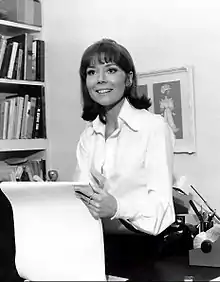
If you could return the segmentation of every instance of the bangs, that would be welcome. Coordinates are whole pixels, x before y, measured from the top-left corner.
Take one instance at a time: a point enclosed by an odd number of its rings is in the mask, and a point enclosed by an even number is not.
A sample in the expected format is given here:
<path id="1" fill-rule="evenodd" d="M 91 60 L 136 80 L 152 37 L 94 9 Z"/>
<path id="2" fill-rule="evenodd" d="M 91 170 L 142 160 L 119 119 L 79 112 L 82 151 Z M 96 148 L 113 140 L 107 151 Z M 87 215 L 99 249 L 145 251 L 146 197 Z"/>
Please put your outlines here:
<path id="1" fill-rule="evenodd" d="M 90 66 L 94 66 L 98 63 L 102 64 L 109 63 L 113 63 L 118 64 L 120 56 L 119 52 L 114 52 L 114 50 L 110 49 L 106 49 L 108 50 L 99 50 L 95 53 L 91 55 L 88 59 L 88 67 Z"/>
<path id="2" fill-rule="evenodd" d="M 104 64 L 105 63 L 114 63 L 120 66 L 121 54 L 120 50 L 119 50 L 117 45 L 114 43 L 105 44 L 101 43 L 100 44 L 91 46 L 85 53 L 82 60 L 81 65 L 81 70 L 83 71 L 82 75 L 85 76 L 86 69 L 89 67 L 93 67 L 94 66 L 98 63 Z"/>

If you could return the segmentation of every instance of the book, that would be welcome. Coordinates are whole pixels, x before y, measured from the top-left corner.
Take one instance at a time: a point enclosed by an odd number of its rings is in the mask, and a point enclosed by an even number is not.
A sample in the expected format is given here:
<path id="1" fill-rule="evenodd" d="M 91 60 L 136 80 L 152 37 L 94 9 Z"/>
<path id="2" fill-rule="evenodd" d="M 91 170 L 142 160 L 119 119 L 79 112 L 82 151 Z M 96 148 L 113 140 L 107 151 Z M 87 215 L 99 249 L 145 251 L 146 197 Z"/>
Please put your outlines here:
<path id="1" fill-rule="evenodd" d="M 7 76 L 7 74 L 9 66 L 11 55 L 12 50 L 13 46 L 13 42 L 11 42 L 7 43 L 7 44 L 3 60 L 0 71 L 0 77 L 2 78 L 6 78 Z"/>
<path id="2" fill-rule="evenodd" d="M 36 40 L 36 55 L 36 80 L 38 81 L 42 81 L 42 83 L 45 79 L 45 42 L 42 40 Z"/>
<path id="3" fill-rule="evenodd" d="M 40 164 L 40 176 L 45 182 L 47 178 L 47 175 L 46 170 L 47 172 L 46 167 L 46 160 L 45 159 L 41 159 L 38 163 Z"/>
<path id="4" fill-rule="evenodd" d="M 19 47 L 17 62 L 17 66 L 15 70 L 14 77 L 14 78 L 18 80 L 22 79 L 23 75 L 22 62 L 23 64 L 23 54 L 24 52 L 22 48 L 23 47 Z"/>
<path id="5" fill-rule="evenodd" d="M 22 116 L 24 104 L 24 97 L 20 96 L 22 97 L 18 97 L 17 110 L 17 123 L 15 131 L 15 139 L 19 139 L 20 137 L 21 130 Z"/>
<path id="6" fill-rule="evenodd" d="M 25 33 L 12 37 L 11 37 L 6 40 L 10 43 L 15 41 L 19 43 L 20 43 L 20 48 L 22 48 L 23 52 L 23 57 L 22 72 L 22 76 L 20 79 L 28 80 L 32 80 L 32 49 L 33 35 L 26 33 Z"/>
<path id="7" fill-rule="evenodd" d="M 19 44 L 18 42 L 14 42 L 12 43 L 12 47 L 9 63 L 6 77 L 12 79 L 13 77 L 13 73 L 15 64 L 16 56 L 18 52 L 18 48 Z"/>
<path id="8" fill-rule="evenodd" d="M 24 125 L 21 138 L 22 138 L 26 139 L 27 137 L 27 126 L 30 113 L 30 109 L 31 105 L 30 99 L 29 101 L 28 99 L 27 106 L 25 113 L 25 117 L 23 125 L 24 123 Z"/>
<path id="9" fill-rule="evenodd" d="M 24 104 L 22 114 L 21 127 L 20 138 L 24 138 L 25 136 L 26 124 L 27 114 L 28 108 L 29 96 L 27 93 L 24 97 Z"/>
<path id="10" fill-rule="evenodd" d="M 36 138 L 40 138 L 40 127 L 41 111 L 41 98 L 39 97 L 37 97 L 36 103 L 36 107 L 34 121 L 33 129 L 32 133 L 32 137 L 33 139 Z"/>
<path id="11" fill-rule="evenodd" d="M 4 57 L 5 52 L 7 44 L 7 40 L 5 36 L 1 35 L 0 40 L 0 70 L 1 68 Z"/>
<path id="12" fill-rule="evenodd" d="M 15 79 L 16 79 L 18 67 L 19 55 L 20 51 L 22 50 L 20 44 L 20 43 L 15 42 L 18 44 L 17 49 L 16 56 L 15 54 L 14 66 L 12 72 L 12 77 L 10 78 Z"/>
<path id="13" fill-rule="evenodd" d="M 15 139 L 16 130 L 18 122 L 18 98 L 20 97 L 16 96 L 15 97 L 15 106 L 14 113 L 13 128 L 12 135 L 12 139 Z"/>
<path id="14" fill-rule="evenodd" d="M 8 125 L 8 121 L 9 105 L 9 101 L 5 100 L 4 103 L 4 114 L 3 121 L 4 119 L 3 124 L 3 130 L 2 139 L 7 139 Z"/>
<path id="15" fill-rule="evenodd" d="M 8 99 L 9 103 L 9 111 L 8 120 L 8 124 L 7 139 L 13 139 L 14 122 L 15 118 L 15 111 L 16 97 L 13 97 Z"/>
<path id="16" fill-rule="evenodd" d="M 42 86 L 41 91 L 40 103 L 41 105 L 41 112 L 40 119 L 39 134 L 40 138 L 44 138 L 48 137 L 46 135 L 46 117 L 45 100 L 45 90 Z"/>
<path id="17" fill-rule="evenodd" d="M 3 131 L 4 117 L 4 101 L 1 101 L 0 106 L 0 139 L 3 139 Z"/>
<path id="18" fill-rule="evenodd" d="M 32 80 L 34 80 L 35 82 L 36 78 L 36 67 L 37 51 L 37 42 L 38 41 L 34 40 L 32 46 Z"/>
<path id="19" fill-rule="evenodd" d="M 32 137 L 34 122 L 35 113 L 36 107 L 36 99 L 37 101 L 36 97 L 31 97 L 30 100 L 30 109 L 28 114 L 27 123 L 27 127 L 25 137 L 29 139 L 33 138 Z"/>

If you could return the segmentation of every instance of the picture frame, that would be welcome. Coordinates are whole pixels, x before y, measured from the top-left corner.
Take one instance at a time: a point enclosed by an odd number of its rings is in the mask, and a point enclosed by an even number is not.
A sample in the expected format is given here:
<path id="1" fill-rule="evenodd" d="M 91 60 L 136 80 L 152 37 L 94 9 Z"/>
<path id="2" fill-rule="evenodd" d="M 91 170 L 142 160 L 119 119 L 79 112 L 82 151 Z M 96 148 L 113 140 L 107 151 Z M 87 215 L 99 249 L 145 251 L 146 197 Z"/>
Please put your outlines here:
<path id="1" fill-rule="evenodd" d="M 152 104 L 149 111 L 163 116 L 170 126 L 175 134 L 176 140 L 174 152 L 177 153 L 185 153 L 192 154 L 196 152 L 195 129 L 194 104 L 194 96 L 193 73 L 193 67 L 189 66 L 183 66 L 183 67 L 160 70 L 137 74 L 137 89 L 140 96 L 144 95 L 150 98 Z"/>

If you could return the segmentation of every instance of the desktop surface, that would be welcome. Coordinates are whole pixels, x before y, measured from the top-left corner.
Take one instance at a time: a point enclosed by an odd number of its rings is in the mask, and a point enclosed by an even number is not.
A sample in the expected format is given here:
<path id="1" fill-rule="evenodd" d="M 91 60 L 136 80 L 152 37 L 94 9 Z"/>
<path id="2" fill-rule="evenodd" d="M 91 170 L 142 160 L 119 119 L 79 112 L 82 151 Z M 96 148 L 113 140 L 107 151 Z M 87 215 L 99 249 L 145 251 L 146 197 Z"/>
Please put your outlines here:
<path id="1" fill-rule="evenodd" d="M 193 277 L 193 281 L 209 281 L 213 279 L 215 279 L 220 276 L 220 268 L 213 267 L 195 266 L 190 266 L 189 263 L 188 255 L 175 255 L 173 256 L 167 257 L 157 261 L 155 264 L 154 270 L 155 274 L 154 279 L 157 281 L 184 281 L 185 276 L 191 276 Z"/>

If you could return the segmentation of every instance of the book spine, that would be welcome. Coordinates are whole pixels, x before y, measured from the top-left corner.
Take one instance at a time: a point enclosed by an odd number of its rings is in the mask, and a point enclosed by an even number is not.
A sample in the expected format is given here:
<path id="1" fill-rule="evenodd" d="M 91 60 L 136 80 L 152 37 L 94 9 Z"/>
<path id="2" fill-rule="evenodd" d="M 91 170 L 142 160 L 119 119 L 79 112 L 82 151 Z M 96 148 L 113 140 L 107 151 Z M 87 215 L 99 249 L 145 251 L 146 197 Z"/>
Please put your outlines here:
<path id="1" fill-rule="evenodd" d="M 4 56 L 6 49 L 7 43 L 7 39 L 3 36 L 2 35 L 0 42 L 0 71 L 2 66 L 2 65 L 4 57 Z"/>
<path id="2" fill-rule="evenodd" d="M 4 103 L 4 115 L 3 130 L 3 135 L 2 139 L 7 139 L 8 124 L 8 120 L 9 106 L 9 101 L 5 100 Z"/>
<path id="3" fill-rule="evenodd" d="M 16 79 L 16 77 L 18 66 L 19 53 L 20 47 L 20 43 L 18 43 L 17 52 L 16 53 L 14 65 L 12 75 L 12 79 Z"/>
<path id="4" fill-rule="evenodd" d="M 3 139 L 3 131 L 4 117 L 4 101 L 2 101 L 0 105 L 0 139 Z"/>
<path id="5" fill-rule="evenodd" d="M 19 98 L 17 95 L 15 98 L 15 104 L 14 117 L 13 126 L 12 139 L 15 139 L 16 133 L 18 122 L 18 106 Z"/>
<path id="6" fill-rule="evenodd" d="M 41 110 L 40 121 L 39 132 L 39 136 L 42 138 L 46 138 L 46 119 L 45 98 L 45 94 L 43 86 L 41 89 L 41 96 L 40 100 L 41 104 Z"/>
<path id="7" fill-rule="evenodd" d="M 7 45 L 4 56 L 1 68 L 0 75 L 2 78 L 6 78 L 7 76 L 7 74 L 9 66 L 10 60 L 13 44 L 14 43 L 11 43 L 7 44 Z"/>
<path id="8" fill-rule="evenodd" d="M 19 48 L 18 55 L 17 70 L 16 68 L 15 78 L 18 80 L 22 79 L 23 75 L 22 71 L 22 67 L 23 63 L 22 64 L 23 60 L 23 54 L 24 52 L 22 48 Z"/>
<path id="9" fill-rule="evenodd" d="M 36 67 L 36 80 L 39 81 L 44 81 L 45 79 L 45 42 L 41 40 L 36 40 L 37 44 L 37 50 Z"/>
<path id="10" fill-rule="evenodd" d="M 8 76 L 6 77 L 11 79 L 13 76 L 13 72 L 15 64 L 16 57 L 18 48 L 18 42 L 13 42 L 12 45 L 12 49 L 9 63 L 7 75 Z"/>
<path id="11" fill-rule="evenodd" d="M 36 97 L 31 97 L 30 100 L 30 110 L 27 122 L 27 131 L 26 138 L 31 139 L 32 137 L 33 130 L 34 120 L 35 113 L 36 107 L 36 99 L 37 101 Z"/>
<path id="12" fill-rule="evenodd" d="M 39 97 L 37 97 L 36 106 L 34 121 L 33 132 L 32 131 L 32 136 L 33 140 L 35 138 L 40 138 L 40 125 L 41 109 L 41 98 Z"/>
<path id="13" fill-rule="evenodd" d="M 11 98 L 9 99 L 10 103 L 9 110 L 8 122 L 8 126 L 7 139 L 11 139 L 13 138 L 13 134 L 15 114 L 15 108 L 16 98 Z"/>
<path id="14" fill-rule="evenodd" d="M 19 139 L 20 138 L 21 130 L 22 115 L 23 111 L 24 103 L 24 97 L 18 97 L 18 102 L 17 117 L 17 124 L 15 136 L 15 139 Z"/>
<path id="15" fill-rule="evenodd" d="M 28 107 L 29 96 L 27 93 L 24 98 L 24 105 L 22 114 L 21 129 L 20 137 L 22 140 L 25 136 L 25 133 L 26 119 Z"/>
<path id="16" fill-rule="evenodd" d="M 31 103 L 30 100 L 28 100 L 27 105 L 27 107 L 25 117 L 24 123 L 23 134 L 22 138 L 26 139 L 27 137 L 27 127 L 30 114 Z"/>
<path id="17" fill-rule="evenodd" d="M 32 80 L 32 50 L 33 36 L 29 34 L 26 34 L 25 47 L 25 67 L 24 76 L 24 80 Z"/>
<path id="18" fill-rule="evenodd" d="M 32 46 L 32 80 L 34 80 L 35 82 L 36 78 L 36 67 L 37 51 L 37 44 L 36 40 L 34 40 Z"/>

